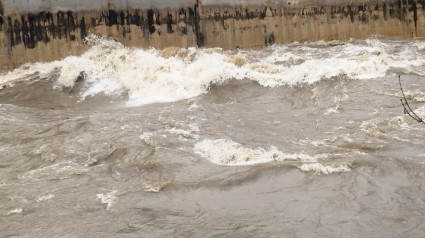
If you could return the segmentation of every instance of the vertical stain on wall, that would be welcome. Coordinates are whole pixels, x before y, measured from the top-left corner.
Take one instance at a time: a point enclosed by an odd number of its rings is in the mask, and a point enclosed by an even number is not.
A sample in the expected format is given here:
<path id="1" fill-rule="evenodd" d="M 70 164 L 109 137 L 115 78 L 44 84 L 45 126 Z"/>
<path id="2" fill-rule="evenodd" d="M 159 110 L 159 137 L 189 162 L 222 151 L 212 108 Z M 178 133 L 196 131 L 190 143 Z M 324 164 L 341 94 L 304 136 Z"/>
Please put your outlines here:
<path id="1" fill-rule="evenodd" d="M 166 25 L 167 23 L 167 33 L 172 34 L 174 32 L 173 29 L 173 24 L 174 24 L 173 20 L 173 16 L 169 13 L 167 14 L 168 18 Z"/>
<path id="2" fill-rule="evenodd" d="M 85 19 L 86 18 L 82 17 L 80 23 L 80 38 L 83 39 L 87 36 L 87 32 L 86 27 Z"/>
<path id="3" fill-rule="evenodd" d="M 416 1 L 412 0 L 409 1 L 411 1 L 410 4 L 409 11 L 413 12 L 413 17 L 415 28 L 415 35 L 416 37 L 418 33 L 417 31 L 418 15 L 417 9 L 417 5 Z"/>
<path id="4" fill-rule="evenodd" d="M 153 33 L 157 30 L 156 29 L 154 25 L 154 14 L 155 14 L 153 10 L 151 9 L 147 11 L 148 25 L 149 31 L 151 34 Z"/>
<path id="5" fill-rule="evenodd" d="M 384 19 L 385 21 L 389 19 L 388 18 L 387 6 L 385 2 L 384 1 L 382 6 Z"/>
<path id="6" fill-rule="evenodd" d="M 117 24 L 117 17 L 118 17 L 117 13 L 113 10 L 109 10 L 108 12 L 107 23 L 108 26 L 112 26 Z"/>
<path id="7" fill-rule="evenodd" d="M 198 47 L 203 47 L 205 44 L 205 37 L 203 33 L 201 32 L 201 28 L 200 23 L 201 19 L 200 15 L 202 11 L 201 8 L 201 0 L 197 0 L 195 6 L 194 19 L 195 23 L 194 27 L 195 29 L 196 39 L 196 43 Z"/>
<path id="8" fill-rule="evenodd" d="M 4 11 L 2 3 L 2 1 L 0 0 L 0 31 L 4 30 L 3 29 L 4 19 L 3 20 Z"/>

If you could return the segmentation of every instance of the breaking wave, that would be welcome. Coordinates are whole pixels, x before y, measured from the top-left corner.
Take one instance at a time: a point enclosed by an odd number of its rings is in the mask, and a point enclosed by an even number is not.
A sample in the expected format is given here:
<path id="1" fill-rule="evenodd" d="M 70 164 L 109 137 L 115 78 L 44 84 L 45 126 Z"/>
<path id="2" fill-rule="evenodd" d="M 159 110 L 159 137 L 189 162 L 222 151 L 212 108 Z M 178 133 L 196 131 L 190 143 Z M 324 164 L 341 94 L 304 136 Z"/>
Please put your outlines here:
<path id="1" fill-rule="evenodd" d="M 326 154 L 311 155 L 303 153 L 284 153 L 273 146 L 268 150 L 260 147 L 255 149 L 245 147 L 242 145 L 231 140 L 220 139 L 216 140 L 204 140 L 196 144 L 194 148 L 195 153 L 196 153 L 207 159 L 214 164 L 226 166 L 243 166 L 275 162 L 290 161 L 297 161 L 302 163 L 297 167 L 305 172 L 311 172 L 327 174 L 343 172 L 347 172 L 351 170 L 348 165 L 329 166 L 319 163 L 319 159 L 324 159 L 328 157 Z"/>
<path id="2" fill-rule="evenodd" d="M 260 51 L 242 50 L 227 51 L 217 48 L 167 48 L 163 50 L 128 48 L 115 41 L 91 35 L 85 40 L 90 49 L 80 56 L 70 56 L 62 60 L 45 63 L 31 63 L 0 76 L 0 87 L 13 87 L 16 83 L 40 80 L 52 80 L 58 90 L 75 87 L 77 83 L 83 82 L 84 86 L 79 92 L 81 99 L 98 94 L 115 95 L 126 95 L 128 99 L 127 106 L 135 106 L 159 102 L 172 102 L 195 97 L 207 92 L 210 86 L 223 84 L 232 79 L 243 80 L 253 80 L 266 87 L 273 87 L 285 85 L 313 84 L 325 78 L 344 77 L 361 80 L 383 77 L 392 69 L 407 70 L 411 73 L 425 76 L 424 64 L 425 60 L 420 43 L 395 42 L 388 44 L 376 38 L 360 41 L 352 41 L 342 44 L 336 42 L 296 43 L 273 46 Z"/>

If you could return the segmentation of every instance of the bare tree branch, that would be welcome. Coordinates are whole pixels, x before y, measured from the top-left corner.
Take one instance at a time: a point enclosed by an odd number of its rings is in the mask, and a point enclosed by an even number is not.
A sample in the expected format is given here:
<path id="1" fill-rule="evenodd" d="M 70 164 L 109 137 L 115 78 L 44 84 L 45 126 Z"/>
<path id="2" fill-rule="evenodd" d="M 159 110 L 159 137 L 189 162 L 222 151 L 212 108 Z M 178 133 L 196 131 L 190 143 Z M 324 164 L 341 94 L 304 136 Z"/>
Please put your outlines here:
<path id="1" fill-rule="evenodd" d="M 404 114 L 406 114 L 408 115 L 419 123 L 424 123 L 425 125 L 425 121 L 421 118 L 413 111 L 408 103 L 402 87 L 400 75 L 398 76 L 399 80 L 399 83 L 403 98 L 401 99 L 401 103 L 404 108 Z"/>

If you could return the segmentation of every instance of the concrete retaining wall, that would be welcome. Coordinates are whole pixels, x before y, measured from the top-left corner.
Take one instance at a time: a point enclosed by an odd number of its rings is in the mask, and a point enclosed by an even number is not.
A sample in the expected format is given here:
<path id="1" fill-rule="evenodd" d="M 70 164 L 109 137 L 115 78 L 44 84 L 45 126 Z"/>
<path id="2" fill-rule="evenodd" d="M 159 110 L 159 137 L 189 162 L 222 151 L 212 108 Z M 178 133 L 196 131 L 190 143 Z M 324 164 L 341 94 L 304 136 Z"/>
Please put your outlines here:
<path id="1" fill-rule="evenodd" d="M 186 47 L 192 46 L 209 47 L 221 47 L 226 49 L 243 48 L 260 48 L 271 44 L 298 41 L 335 40 L 345 40 L 351 38 L 362 38 L 374 35 L 396 36 L 405 38 L 425 35 L 425 0 L 354 0 L 350 1 L 340 0 L 301 0 L 297 1 L 277 0 L 186 0 L 35 0 L 28 1 L 19 0 L 0 0 L 0 71 L 9 70 L 28 62 L 41 61 L 49 61 L 65 57 L 70 54 L 80 54 L 86 50 L 83 40 L 88 33 L 111 37 L 127 46 L 164 48 L 169 46 Z"/>

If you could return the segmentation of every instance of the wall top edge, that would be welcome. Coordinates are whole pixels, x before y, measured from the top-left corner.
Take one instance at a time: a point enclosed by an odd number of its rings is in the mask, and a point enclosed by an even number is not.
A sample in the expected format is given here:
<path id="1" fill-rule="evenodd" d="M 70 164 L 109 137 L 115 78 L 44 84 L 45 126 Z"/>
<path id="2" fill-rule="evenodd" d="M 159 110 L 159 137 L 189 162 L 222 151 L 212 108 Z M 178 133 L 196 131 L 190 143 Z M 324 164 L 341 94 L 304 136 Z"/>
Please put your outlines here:
<path id="1" fill-rule="evenodd" d="M 54 12 L 63 11 L 70 11 L 77 12 L 86 11 L 105 10 L 112 9 L 116 10 L 137 9 L 147 9 L 151 8 L 164 9 L 176 9 L 184 7 L 194 7 L 198 2 L 205 8 L 220 6 L 253 6 L 273 4 L 283 4 L 289 6 L 295 6 L 299 4 L 307 5 L 328 4 L 343 4 L 348 3 L 352 4 L 361 3 L 367 3 L 384 2 L 387 0 L 89 0 L 91 1 L 85 0 L 0 0 L 0 7 L 3 6 L 4 15 L 9 15 L 16 14 L 46 11 Z"/>
<path id="2" fill-rule="evenodd" d="M 79 12 L 84 11 L 105 10 L 112 9 L 116 10 L 135 9 L 141 9 L 156 8 L 161 9 L 168 8 L 175 9 L 187 6 L 193 6 L 196 4 L 196 0 L 171 0 L 167 1 L 161 0 L 89 0 L 0 0 L 0 5 L 3 5 L 5 15 L 10 15 L 16 13 L 25 13 L 45 11 L 55 12 L 62 11 L 68 11 Z"/>

